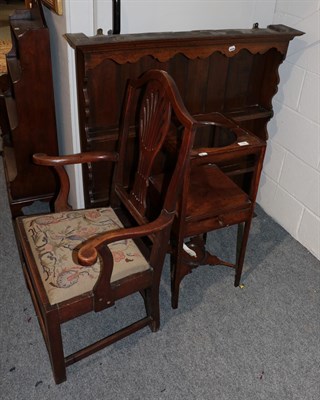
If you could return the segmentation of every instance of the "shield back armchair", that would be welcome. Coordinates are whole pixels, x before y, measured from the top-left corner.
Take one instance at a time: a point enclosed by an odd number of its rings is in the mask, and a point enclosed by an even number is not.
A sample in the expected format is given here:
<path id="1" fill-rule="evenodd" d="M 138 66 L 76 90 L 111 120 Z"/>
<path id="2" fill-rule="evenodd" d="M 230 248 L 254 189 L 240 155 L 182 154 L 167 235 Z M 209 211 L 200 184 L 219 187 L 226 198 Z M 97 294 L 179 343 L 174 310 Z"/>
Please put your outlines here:
<path id="1" fill-rule="evenodd" d="M 149 70 L 140 79 L 129 81 L 121 119 L 118 150 L 114 152 L 99 151 L 54 157 L 36 153 L 33 158 L 38 167 L 52 167 L 60 178 L 60 189 L 56 199 L 54 212 L 46 215 L 23 216 L 16 219 L 16 235 L 22 261 L 23 270 L 47 347 L 56 384 L 66 380 L 66 367 L 88 356 L 114 342 L 148 325 L 152 331 L 158 331 L 160 322 L 159 299 L 159 287 L 162 268 L 167 250 L 171 226 L 174 218 L 180 186 L 193 141 L 196 121 L 188 114 L 173 81 L 165 71 Z M 142 304 L 145 309 L 145 317 L 94 343 L 69 355 L 64 354 L 61 324 L 90 312 L 98 312 L 112 306 L 117 301 L 136 292 L 141 292 Z M 110 207 L 74 210 L 68 205 L 69 182 L 65 166 L 71 164 L 87 164 L 91 167 L 95 162 L 104 163 L 107 169 L 114 164 Z M 166 151 L 166 139 L 175 124 L 183 127 L 175 154 Z M 162 186 L 160 198 L 152 193 L 150 181 L 160 171 L 164 174 L 166 184 Z"/>

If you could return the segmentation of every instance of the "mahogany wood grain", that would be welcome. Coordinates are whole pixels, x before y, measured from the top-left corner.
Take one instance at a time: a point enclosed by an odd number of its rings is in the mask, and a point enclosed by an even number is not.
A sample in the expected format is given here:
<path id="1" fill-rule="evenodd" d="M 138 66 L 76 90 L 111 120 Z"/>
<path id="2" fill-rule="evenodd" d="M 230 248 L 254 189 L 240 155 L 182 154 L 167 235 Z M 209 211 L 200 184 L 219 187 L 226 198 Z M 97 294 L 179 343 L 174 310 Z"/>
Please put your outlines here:
<path id="1" fill-rule="evenodd" d="M 2 96 L 1 113 L 6 115 L 5 119 L 10 123 L 0 121 L 2 130 L 6 132 L 6 139 L 4 143 L 4 165 L 10 209 L 13 217 L 22 214 L 22 208 L 37 200 L 52 201 L 56 185 L 55 179 L 49 168 L 41 168 L 32 162 L 32 155 L 36 152 L 44 152 L 48 154 L 58 154 L 55 112 L 49 33 L 42 10 L 41 2 L 35 3 L 33 9 L 16 10 L 10 18 L 10 26 L 12 42 L 12 48 L 6 57 L 7 62 L 9 86 Z"/>
<path id="2" fill-rule="evenodd" d="M 302 32 L 283 25 L 272 25 L 263 30 L 258 28 L 234 30 L 232 29 L 184 32 L 131 34 L 88 37 L 81 33 L 64 35 L 68 42 L 75 49 L 81 149 L 82 151 L 101 150 L 113 150 L 117 141 L 122 101 L 128 79 L 137 77 L 145 71 L 151 68 L 166 70 L 173 77 L 186 107 L 192 115 L 214 112 L 221 112 L 235 119 L 240 126 L 250 130 L 263 139 L 268 139 L 267 124 L 273 114 L 272 105 L 272 98 L 276 92 L 279 80 L 278 69 L 285 57 L 289 43 L 294 37 L 302 35 Z M 84 195 L 87 206 L 109 204 L 111 184 L 104 185 L 106 177 L 98 165 L 93 171 L 84 166 Z"/>
<path id="3" fill-rule="evenodd" d="M 131 80 L 128 84 L 123 109 L 118 147 L 115 151 L 94 151 L 62 156 L 50 156 L 43 154 L 34 154 L 33 159 L 39 168 L 54 168 L 60 179 L 60 190 L 54 204 L 55 212 L 62 213 L 70 209 L 68 204 L 69 180 L 64 168 L 68 164 L 99 164 L 107 173 L 109 164 L 114 164 L 112 185 L 113 191 L 111 206 L 125 227 L 93 235 L 74 249 L 67 246 L 65 250 L 71 252 L 79 264 L 86 266 L 94 264 L 99 256 L 100 264 L 100 273 L 92 290 L 54 304 L 50 303 L 36 263 L 37 254 L 33 253 L 23 221 L 25 217 L 17 217 L 16 222 L 16 231 L 24 272 L 47 347 L 56 383 L 60 383 L 66 380 L 66 367 L 137 331 L 148 325 L 152 331 L 158 331 L 160 323 L 159 288 L 163 264 L 169 241 L 171 228 L 177 208 L 177 202 L 193 142 L 197 121 L 187 112 L 173 80 L 165 71 L 149 70 L 139 80 Z M 142 294 L 145 311 L 145 317 L 80 350 L 68 355 L 64 354 L 61 330 L 61 324 L 89 312 L 98 312 L 110 307 L 122 298 L 138 292 Z M 146 258 L 148 268 L 111 282 L 112 271 L 116 262 L 109 248 L 110 243 L 132 239 Z M 171 167 L 164 170 L 166 185 L 162 186 L 156 198 L 149 190 L 151 176 L 161 163 L 168 158 Z M 138 153 L 134 164 L 136 168 L 131 174 L 127 174 L 127 156 L 131 151 L 129 140 L 133 130 Z M 175 124 L 182 128 L 174 155 L 165 147 L 166 140 Z M 66 230 L 70 228 L 69 214 L 65 213 L 62 218 Z M 96 232 L 94 220 L 87 230 Z M 133 128 L 132 121 L 138 121 Z"/>
<path id="4" fill-rule="evenodd" d="M 180 285 L 183 278 L 195 268 L 201 265 L 224 265 L 235 269 L 235 286 L 239 285 L 241 277 L 248 238 L 256 199 L 266 146 L 266 142 L 250 132 L 241 128 L 233 121 L 218 113 L 211 113 L 195 116 L 199 121 L 199 126 L 212 127 L 211 136 L 229 136 L 229 138 L 210 142 L 205 146 L 205 140 L 199 147 L 194 147 L 191 153 L 189 168 L 185 176 L 182 194 L 171 234 L 171 273 L 172 307 L 177 309 L 179 297 Z M 210 252 L 206 247 L 206 237 L 208 232 L 230 226 L 231 225 L 245 226 L 235 243 L 234 247 L 238 249 L 234 262 L 223 260 Z M 198 129 L 196 133 L 196 139 L 202 132 Z"/>

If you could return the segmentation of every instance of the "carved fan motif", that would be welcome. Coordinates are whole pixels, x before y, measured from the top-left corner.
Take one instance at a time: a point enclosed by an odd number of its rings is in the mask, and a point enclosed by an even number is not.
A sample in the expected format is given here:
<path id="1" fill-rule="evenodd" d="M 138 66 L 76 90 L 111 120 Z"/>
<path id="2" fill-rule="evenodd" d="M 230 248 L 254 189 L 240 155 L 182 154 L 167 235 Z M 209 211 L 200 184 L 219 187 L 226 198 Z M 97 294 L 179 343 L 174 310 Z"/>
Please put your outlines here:
<path id="1" fill-rule="evenodd" d="M 148 183 L 148 179 L 155 159 L 160 150 L 165 139 L 170 125 L 171 113 L 171 108 L 167 98 L 165 98 L 163 88 L 157 83 L 153 81 L 148 87 L 143 97 L 141 111 L 139 119 L 139 143 L 141 152 L 133 188 L 131 192 L 131 200 L 140 213 L 145 214 L 146 208 L 146 198 Z"/>

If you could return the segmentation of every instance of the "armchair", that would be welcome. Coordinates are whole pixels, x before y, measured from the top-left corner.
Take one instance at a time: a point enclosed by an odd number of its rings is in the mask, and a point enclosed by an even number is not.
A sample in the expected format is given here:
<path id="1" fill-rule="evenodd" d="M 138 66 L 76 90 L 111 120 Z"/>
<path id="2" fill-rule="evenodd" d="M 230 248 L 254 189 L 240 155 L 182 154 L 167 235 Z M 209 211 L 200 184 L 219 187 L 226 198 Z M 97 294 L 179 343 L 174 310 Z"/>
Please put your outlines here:
<path id="1" fill-rule="evenodd" d="M 35 154 L 33 158 L 35 163 L 41 166 L 53 167 L 60 179 L 61 186 L 55 204 L 55 210 L 52 214 L 17 217 L 16 222 L 16 235 L 21 255 L 23 270 L 47 347 L 56 383 L 66 381 L 66 367 L 148 325 L 153 332 L 159 329 L 160 322 L 159 299 L 159 284 L 180 188 L 193 140 L 196 121 L 187 112 L 173 81 L 165 71 L 149 70 L 140 79 L 129 81 L 120 129 L 118 150 L 114 152 L 95 151 L 57 157 Z M 145 317 L 94 343 L 69 355 L 64 354 L 61 324 L 90 312 L 98 312 L 112 306 L 117 301 L 136 292 L 141 293 L 146 311 Z M 114 165 L 113 180 L 110 207 L 79 210 L 72 210 L 68 204 L 69 182 L 64 166 L 76 163 L 92 165 L 97 162 Z M 165 141 L 171 129 L 176 124 L 183 126 L 177 150 L 174 157 L 166 151 Z M 165 174 L 165 184 L 161 189 L 161 196 L 153 196 L 150 183 L 153 174 L 160 171 Z M 131 144 L 135 146 L 134 153 Z"/>

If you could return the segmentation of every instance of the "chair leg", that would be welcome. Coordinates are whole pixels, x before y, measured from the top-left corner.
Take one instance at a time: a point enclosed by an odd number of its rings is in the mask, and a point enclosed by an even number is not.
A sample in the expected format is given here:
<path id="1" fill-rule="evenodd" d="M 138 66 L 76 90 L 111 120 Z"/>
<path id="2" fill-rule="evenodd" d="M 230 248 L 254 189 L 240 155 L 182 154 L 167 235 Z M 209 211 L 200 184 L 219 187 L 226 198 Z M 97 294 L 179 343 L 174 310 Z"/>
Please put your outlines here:
<path id="1" fill-rule="evenodd" d="M 182 253 L 183 255 L 183 250 L 179 252 L 179 244 L 177 245 L 178 251 L 171 255 L 171 304 L 173 309 L 177 309 L 178 307 L 180 284 L 185 275 L 189 274 L 191 271 L 187 264 L 183 260 Z M 182 244 L 181 247 L 182 249 Z"/>
<path id="2" fill-rule="evenodd" d="M 59 318 L 57 310 L 54 310 L 47 313 L 45 317 L 46 340 L 47 348 L 49 355 L 53 372 L 54 377 L 56 384 L 66 381 L 66 367 L 64 355 L 60 324 Z"/>
<path id="3" fill-rule="evenodd" d="M 234 284 L 235 287 L 239 286 L 241 278 L 244 261 L 246 250 L 249 235 L 251 223 L 251 218 L 249 221 L 245 222 L 244 227 L 242 223 L 238 225 L 237 251 L 237 255 L 235 279 Z"/>
<path id="4" fill-rule="evenodd" d="M 159 330 L 160 326 L 160 314 L 159 295 L 159 286 L 157 289 L 153 288 L 151 294 L 152 313 L 151 316 L 152 318 L 152 322 L 150 326 L 152 332 L 156 332 Z"/>
<path id="5" fill-rule="evenodd" d="M 154 286 L 145 290 L 145 294 L 144 297 L 147 316 L 151 317 L 150 328 L 152 332 L 156 332 L 159 330 L 160 326 L 160 315 L 159 294 L 159 286 L 157 287 Z"/>
<path id="6" fill-rule="evenodd" d="M 179 291 L 180 283 L 182 279 L 182 276 L 179 276 L 179 269 L 177 260 L 172 260 L 171 263 L 171 304 L 173 309 L 178 309 Z"/>
<path id="7" fill-rule="evenodd" d="M 43 307 L 41 307 L 34 288 L 24 261 L 22 261 L 23 268 L 23 272 L 27 287 L 30 293 L 37 316 L 42 333 L 45 341 L 51 364 L 55 381 L 58 384 L 66 380 L 66 370 L 60 325 L 58 310 L 53 308 L 49 311 L 43 311 Z"/>
<path id="8" fill-rule="evenodd" d="M 179 239 L 173 241 L 172 248 L 174 249 L 170 257 L 171 286 L 171 304 L 173 309 L 177 309 L 178 307 L 180 284 L 183 278 L 187 275 L 192 272 L 192 268 L 184 259 L 184 250 L 183 248 L 184 242 L 182 234 Z M 204 241 L 206 238 L 204 236 Z"/>

